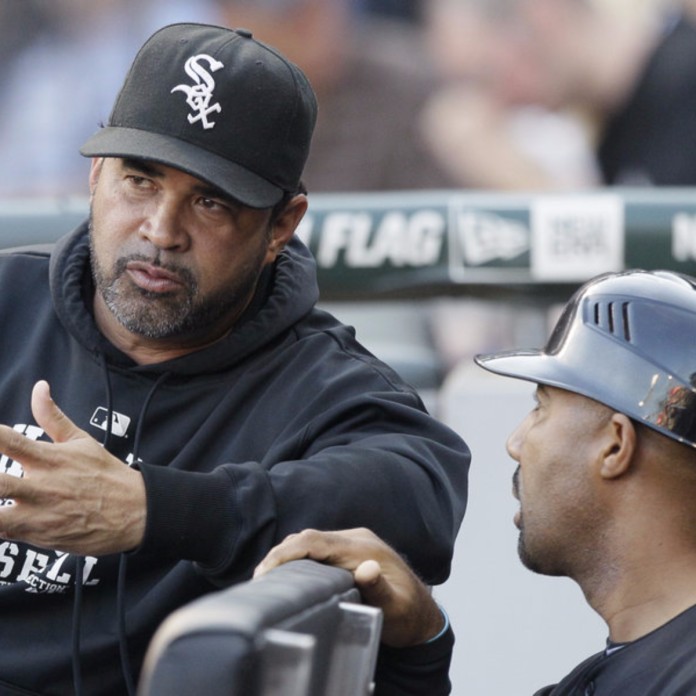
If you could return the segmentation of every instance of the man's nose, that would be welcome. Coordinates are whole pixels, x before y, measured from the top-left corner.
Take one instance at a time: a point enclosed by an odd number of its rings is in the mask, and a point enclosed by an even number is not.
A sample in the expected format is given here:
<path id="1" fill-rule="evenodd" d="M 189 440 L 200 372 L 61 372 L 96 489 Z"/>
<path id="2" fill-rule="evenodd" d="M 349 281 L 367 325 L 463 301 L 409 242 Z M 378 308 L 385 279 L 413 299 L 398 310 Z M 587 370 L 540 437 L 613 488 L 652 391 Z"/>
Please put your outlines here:
<path id="1" fill-rule="evenodd" d="M 521 448 L 528 427 L 528 423 L 530 416 L 528 415 L 509 435 L 506 442 L 506 449 L 510 457 L 515 461 L 519 461 Z"/>
<path id="2" fill-rule="evenodd" d="M 164 199 L 154 203 L 147 212 L 139 228 L 139 234 L 160 249 L 183 251 L 187 249 L 190 242 L 189 236 L 182 219 L 181 209 L 176 201 Z"/>

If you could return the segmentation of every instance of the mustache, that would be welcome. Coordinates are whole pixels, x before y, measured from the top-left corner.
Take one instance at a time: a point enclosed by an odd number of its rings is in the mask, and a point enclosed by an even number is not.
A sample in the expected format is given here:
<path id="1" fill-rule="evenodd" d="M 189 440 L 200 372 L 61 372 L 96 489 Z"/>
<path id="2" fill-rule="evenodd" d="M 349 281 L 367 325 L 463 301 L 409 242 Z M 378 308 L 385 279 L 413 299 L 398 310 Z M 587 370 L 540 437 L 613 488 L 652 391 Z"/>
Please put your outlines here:
<path id="1" fill-rule="evenodd" d="M 187 285 L 195 287 L 197 284 L 194 275 L 189 269 L 179 265 L 171 263 L 163 263 L 159 252 L 154 258 L 143 254 L 132 254 L 119 258 L 114 265 L 114 276 L 122 276 L 126 271 L 129 264 L 133 262 L 140 262 L 151 265 L 156 268 L 160 268 L 175 275 L 179 278 Z"/>
<path id="2" fill-rule="evenodd" d="M 520 467 L 518 466 L 515 471 L 512 478 L 512 483 L 513 493 L 516 498 L 519 498 L 519 477 Z"/>

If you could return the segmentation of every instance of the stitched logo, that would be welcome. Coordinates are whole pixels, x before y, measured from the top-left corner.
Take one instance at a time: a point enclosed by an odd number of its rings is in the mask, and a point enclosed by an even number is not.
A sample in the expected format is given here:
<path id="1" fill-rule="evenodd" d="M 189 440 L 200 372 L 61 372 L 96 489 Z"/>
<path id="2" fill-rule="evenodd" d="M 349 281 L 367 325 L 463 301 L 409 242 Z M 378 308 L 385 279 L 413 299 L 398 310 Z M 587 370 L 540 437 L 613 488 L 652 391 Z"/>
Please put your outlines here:
<path id="1" fill-rule="evenodd" d="M 120 437 L 126 437 L 128 428 L 132 420 L 127 416 L 112 410 L 111 417 L 111 425 L 110 430 L 113 435 Z M 106 431 L 109 426 L 108 420 L 108 410 L 103 407 L 98 407 L 93 414 L 90 420 L 91 425 L 100 429 Z"/>
<path id="2" fill-rule="evenodd" d="M 215 82 L 211 73 L 216 71 L 223 67 L 223 63 L 206 54 L 198 54 L 187 59 L 184 68 L 187 74 L 195 84 L 193 85 L 179 84 L 172 89 L 171 93 L 179 91 L 186 93 L 186 100 L 188 105 L 195 114 L 188 114 L 188 121 L 192 124 L 200 121 L 203 129 L 209 129 L 215 127 L 215 121 L 208 121 L 208 116 L 213 113 L 220 113 L 222 108 L 218 102 L 211 104 Z M 209 70 L 204 66 L 202 62 L 207 62 Z"/>

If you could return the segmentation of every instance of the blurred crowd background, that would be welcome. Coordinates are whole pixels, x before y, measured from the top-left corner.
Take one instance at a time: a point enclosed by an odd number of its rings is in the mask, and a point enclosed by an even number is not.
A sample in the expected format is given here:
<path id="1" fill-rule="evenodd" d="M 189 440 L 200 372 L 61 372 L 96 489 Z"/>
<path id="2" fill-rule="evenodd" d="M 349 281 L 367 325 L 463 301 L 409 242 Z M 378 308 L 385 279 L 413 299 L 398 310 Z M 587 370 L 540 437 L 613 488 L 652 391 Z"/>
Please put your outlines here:
<path id="1" fill-rule="evenodd" d="M 175 21 L 203 21 L 248 28 L 259 38 L 280 48 L 307 72 L 320 98 L 320 121 L 305 180 L 310 192 L 440 188 L 565 189 L 611 184 L 686 185 L 696 184 L 696 146 L 682 137 L 696 121 L 696 33 L 690 19 L 696 17 L 695 0 L 99 0 L 0 0 L 0 197 L 85 194 L 86 163 L 78 154 L 79 145 L 108 118 L 111 104 L 137 48 L 158 26 Z"/>

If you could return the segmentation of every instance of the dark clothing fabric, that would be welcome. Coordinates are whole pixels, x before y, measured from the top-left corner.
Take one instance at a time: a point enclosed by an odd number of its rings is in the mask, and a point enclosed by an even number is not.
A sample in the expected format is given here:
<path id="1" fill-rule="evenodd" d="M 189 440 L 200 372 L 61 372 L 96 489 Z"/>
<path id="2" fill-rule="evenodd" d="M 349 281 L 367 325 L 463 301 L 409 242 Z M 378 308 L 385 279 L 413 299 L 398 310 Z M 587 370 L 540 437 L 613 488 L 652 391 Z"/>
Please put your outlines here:
<path id="1" fill-rule="evenodd" d="M 670 25 L 650 59 L 633 93 L 619 111 L 611 118 L 603 132 L 598 146 L 598 158 L 604 182 L 608 184 L 625 185 L 691 186 L 696 184 L 696 71 L 696 26 L 682 16 L 675 25 Z"/>
<path id="2" fill-rule="evenodd" d="M 696 605 L 652 632 L 608 654 L 605 650 L 585 660 L 558 684 L 545 687 L 535 692 L 534 696 L 691 696 L 696 693 L 696 645 L 692 638 L 696 631 Z M 402 650 L 382 648 L 378 664 L 376 696 L 445 696 L 450 693 L 447 677 L 453 645 L 453 635 L 449 632 L 431 643 Z"/>
<path id="3" fill-rule="evenodd" d="M 39 378 L 50 382 L 53 398 L 69 418 L 126 463 L 139 468 L 144 478 L 148 505 L 145 537 L 141 547 L 127 554 L 84 559 L 82 598 L 77 604 L 81 646 L 79 659 L 85 695 L 125 693 L 119 658 L 118 637 L 125 631 L 130 656 L 127 669 L 137 678 L 146 646 L 159 623 L 174 609 L 207 592 L 248 578 L 266 551 L 286 535 L 308 527 L 331 529 L 368 526 L 402 552 L 430 584 L 447 578 L 454 542 L 465 508 L 469 452 L 461 438 L 427 414 L 414 390 L 356 342 L 353 331 L 314 306 L 318 295 L 314 263 L 307 249 L 295 239 L 281 255 L 254 301 L 253 308 L 226 338 L 195 353 L 154 365 L 138 365 L 103 338 L 92 319 L 88 237 L 85 225 L 60 241 L 52 254 L 26 253 L 0 255 L 3 342 L 0 354 L 0 421 L 35 439 L 47 437 L 32 421 L 30 391 Z M 62 695 L 74 692 L 71 665 L 76 557 L 0 539 L 0 694 Z M 21 465 L 2 456 L 0 471 L 22 475 Z M 122 593 L 116 584 L 120 565 L 125 577 Z M 118 595 L 125 608 L 117 612 Z"/>
<path id="4" fill-rule="evenodd" d="M 690 696 L 696 692 L 696 649 L 693 638 L 696 627 L 696 605 L 656 630 L 608 655 L 604 651 L 585 660 L 557 685 L 539 690 L 534 696 Z"/>
<path id="5" fill-rule="evenodd" d="M 375 673 L 375 687 L 374 696 L 448 696 L 451 692 L 451 683 L 448 676 L 455 639 L 450 625 L 440 637 L 429 643 L 406 648 L 391 648 L 387 646 L 381 646 Z"/>

